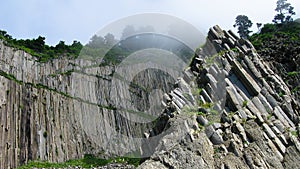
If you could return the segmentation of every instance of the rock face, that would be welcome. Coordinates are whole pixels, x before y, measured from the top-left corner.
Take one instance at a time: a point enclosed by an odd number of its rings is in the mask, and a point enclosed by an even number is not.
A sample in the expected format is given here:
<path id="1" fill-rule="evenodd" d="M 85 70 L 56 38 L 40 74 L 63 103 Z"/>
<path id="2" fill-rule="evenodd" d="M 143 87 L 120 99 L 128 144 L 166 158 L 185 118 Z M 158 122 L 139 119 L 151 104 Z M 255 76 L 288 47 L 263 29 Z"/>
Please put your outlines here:
<path id="1" fill-rule="evenodd" d="M 201 103 L 186 102 L 181 105 L 185 108 L 180 108 L 176 102 L 171 100 L 165 104 L 169 106 L 165 109 L 171 110 L 175 106 L 174 117 L 169 118 L 166 122 L 168 127 L 167 131 L 171 130 L 170 134 L 163 136 L 150 159 L 141 164 L 138 168 L 225 168 L 229 169 L 240 168 L 299 168 L 300 150 L 299 143 L 299 106 L 292 97 L 288 88 L 281 78 L 272 71 L 262 60 L 248 40 L 240 39 L 231 32 L 224 31 L 217 26 L 209 30 L 207 42 L 203 49 L 198 52 L 192 62 L 190 68 L 186 70 L 185 75 L 193 74 L 195 78 L 182 78 L 178 86 L 175 90 L 187 93 L 186 88 L 201 88 L 200 94 L 193 95 Z M 208 56 L 212 56 L 212 46 L 218 50 L 214 62 Z M 220 97 L 220 90 L 226 92 L 224 109 L 222 106 L 222 97 Z M 224 87 L 218 85 L 222 79 L 226 83 Z M 170 98 L 175 99 L 170 93 Z"/>
<path id="2" fill-rule="evenodd" d="M 174 87 L 166 82 L 173 84 L 175 80 L 169 77 L 178 77 L 179 73 L 175 71 L 168 71 L 170 75 L 160 76 L 156 71 L 142 71 L 138 76 L 130 77 L 131 71 L 142 70 L 146 65 L 140 64 L 132 68 L 118 70 L 111 66 L 100 66 L 90 61 L 79 59 L 74 60 L 60 59 L 45 63 L 40 63 L 33 57 L 24 52 L 9 47 L 0 42 L 0 141 L 0 168 L 14 168 L 31 160 L 38 160 L 54 162 L 62 162 L 69 159 L 80 158 L 85 154 L 94 154 L 98 156 L 120 156 L 130 152 L 137 151 L 141 145 L 141 141 L 134 138 L 143 137 L 143 133 L 152 127 L 151 120 L 141 117 L 144 123 L 137 123 L 139 117 L 131 117 L 135 110 L 144 110 L 152 102 L 160 102 L 163 93 L 152 93 L 149 98 L 141 99 L 134 97 L 134 92 L 143 94 L 139 87 L 129 84 L 121 76 L 113 77 L 113 73 L 117 71 L 122 72 L 138 84 L 142 84 L 147 87 L 155 85 L 160 81 L 165 83 L 159 83 L 160 92 L 170 92 Z M 158 108 L 149 108 L 153 113 Z M 157 115 L 149 113 L 151 118 Z M 132 98 L 132 100 L 127 100 L 123 98 Z M 147 79 L 156 79 L 148 82 Z"/>
<path id="3" fill-rule="evenodd" d="M 147 72 L 136 77 L 135 81 L 151 88 L 156 86 L 157 81 L 168 82 L 163 84 L 160 88 L 164 93 L 154 93 L 151 98 L 140 100 L 131 94 L 141 92 L 137 88 L 133 88 L 131 93 L 122 87 L 126 82 L 112 76 L 117 69 L 110 66 L 95 66 L 92 62 L 78 59 L 74 60 L 61 59 L 46 63 L 39 63 L 31 56 L 25 53 L 6 46 L 0 41 L 0 168 L 14 168 L 19 165 L 35 159 L 59 162 L 74 158 L 79 158 L 86 154 L 93 154 L 101 156 L 122 155 L 134 151 L 141 151 L 141 155 L 152 154 L 139 168 L 251 168 L 299 168 L 300 153 L 299 130 L 299 106 L 291 96 L 291 92 L 282 79 L 268 67 L 257 53 L 250 42 L 239 38 L 231 32 L 223 31 L 217 25 L 209 30 L 206 46 L 198 50 L 190 66 L 182 75 L 174 70 L 170 76 L 158 77 L 159 73 Z M 150 122 L 141 124 L 126 120 L 134 118 L 128 110 L 143 110 L 151 102 L 161 102 L 164 107 L 163 112 L 154 124 Z M 118 70 L 128 75 L 133 69 Z M 142 70 L 146 66 L 141 64 L 133 68 Z M 151 117 L 158 114 L 152 113 L 150 117 L 139 117 L 151 121 Z M 147 82 L 146 77 L 160 80 Z M 146 137 L 143 141 L 134 139 L 135 137 Z M 130 97 L 134 98 L 132 103 L 125 99 Z M 171 77 L 180 77 L 176 82 Z M 151 113 L 161 109 L 150 109 Z"/>

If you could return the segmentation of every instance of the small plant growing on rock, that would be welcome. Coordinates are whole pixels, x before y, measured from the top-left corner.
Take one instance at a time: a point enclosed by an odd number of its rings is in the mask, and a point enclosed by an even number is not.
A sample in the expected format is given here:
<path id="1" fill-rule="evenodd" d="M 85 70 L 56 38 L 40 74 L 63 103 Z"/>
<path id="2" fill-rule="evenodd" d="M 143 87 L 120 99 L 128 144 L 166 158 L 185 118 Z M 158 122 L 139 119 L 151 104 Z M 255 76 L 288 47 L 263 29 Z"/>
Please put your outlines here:
<path id="1" fill-rule="evenodd" d="M 247 121 L 247 119 L 246 118 L 242 118 L 242 124 L 244 127 L 246 123 Z"/>
<path id="2" fill-rule="evenodd" d="M 199 129 L 201 132 L 204 128 L 204 126 L 199 123 L 198 124 Z"/>
<path id="3" fill-rule="evenodd" d="M 292 89 L 291 93 L 294 93 L 300 90 L 300 85 L 298 86 L 293 89 Z"/>
<path id="4" fill-rule="evenodd" d="M 268 120 L 270 120 L 272 116 L 272 114 L 270 112 L 267 117 Z"/>
<path id="5" fill-rule="evenodd" d="M 279 92 L 281 93 L 278 93 L 279 97 L 283 97 L 284 93 L 283 95 L 283 92 Z"/>
<path id="6" fill-rule="evenodd" d="M 193 96 L 199 96 L 202 90 L 202 88 L 192 88 L 192 92 L 191 90 Z"/>
<path id="7" fill-rule="evenodd" d="M 196 113 L 198 114 L 197 115 L 205 116 L 205 113 L 204 113 L 200 111 Z"/>
<path id="8" fill-rule="evenodd" d="M 212 103 L 206 102 L 208 103 L 203 103 L 199 106 L 204 108 L 206 109 L 211 108 L 212 108 L 213 104 L 214 103 Z"/>
<path id="9" fill-rule="evenodd" d="M 292 71 L 294 72 L 288 72 L 287 75 L 290 76 L 295 76 L 299 74 L 300 72 Z"/>
<path id="10" fill-rule="evenodd" d="M 249 101 L 245 100 L 242 102 L 242 107 L 246 107 L 248 102 Z"/>
<path id="11" fill-rule="evenodd" d="M 182 113 L 189 115 L 194 115 L 199 113 L 196 107 L 193 107 L 185 106 L 181 109 L 182 111 Z"/>
<path id="12" fill-rule="evenodd" d="M 292 133 L 291 134 L 294 136 L 298 137 L 299 136 L 297 131 L 295 130 L 290 132 Z"/>
<path id="13" fill-rule="evenodd" d="M 235 47 L 230 49 L 231 50 L 234 52 L 239 52 L 239 50 Z"/>

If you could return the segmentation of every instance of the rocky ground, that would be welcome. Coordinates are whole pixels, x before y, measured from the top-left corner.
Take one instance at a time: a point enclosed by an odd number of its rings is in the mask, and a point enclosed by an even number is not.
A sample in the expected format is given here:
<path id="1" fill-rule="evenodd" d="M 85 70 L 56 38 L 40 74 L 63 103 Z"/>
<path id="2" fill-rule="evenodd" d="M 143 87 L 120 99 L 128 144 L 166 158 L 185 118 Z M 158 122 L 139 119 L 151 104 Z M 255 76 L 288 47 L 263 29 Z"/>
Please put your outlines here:
<path id="1" fill-rule="evenodd" d="M 113 164 L 109 164 L 105 166 L 97 167 L 93 167 L 90 169 L 132 169 L 136 168 L 136 167 L 132 165 L 119 164 L 115 164 L 111 163 Z M 60 169 L 85 169 L 81 167 L 69 167 L 67 168 L 57 168 Z M 41 169 L 39 168 L 31 168 L 34 169 Z M 51 169 L 53 168 L 48 168 Z"/>

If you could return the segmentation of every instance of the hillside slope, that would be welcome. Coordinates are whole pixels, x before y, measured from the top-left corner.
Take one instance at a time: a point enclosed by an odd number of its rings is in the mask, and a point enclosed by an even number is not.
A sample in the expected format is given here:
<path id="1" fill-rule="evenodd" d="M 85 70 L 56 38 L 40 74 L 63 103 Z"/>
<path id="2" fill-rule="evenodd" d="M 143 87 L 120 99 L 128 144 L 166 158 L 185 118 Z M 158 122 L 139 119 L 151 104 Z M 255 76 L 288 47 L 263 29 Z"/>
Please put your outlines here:
<path id="1" fill-rule="evenodd" d="M 264 60 L 265 62 L 269 64 L 271 69 L 283 79 L 291 91 L 293 96 L 299 104 L 300 100 L 300 23 L 296 21 L 294 22 L 288 22 L 284 24 L 267 24 L 262 28 L 260 32 L 251 36 L 250 39 L 257 51 Z"/>

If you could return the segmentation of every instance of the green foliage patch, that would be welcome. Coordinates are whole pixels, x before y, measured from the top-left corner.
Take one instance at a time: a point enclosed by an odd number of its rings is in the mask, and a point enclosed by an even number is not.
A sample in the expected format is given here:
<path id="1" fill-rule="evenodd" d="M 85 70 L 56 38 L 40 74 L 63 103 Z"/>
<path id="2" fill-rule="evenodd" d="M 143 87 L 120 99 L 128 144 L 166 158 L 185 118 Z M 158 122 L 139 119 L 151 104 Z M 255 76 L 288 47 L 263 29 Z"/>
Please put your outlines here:
<path id="1" fill-rule="evenodd" d="M 41 168 L 58 168 L 73 167 L 78 166 L 76 167 L 88 168 L 97 167 L 106 165 L 110 163 L 114 163 L 127 164 L 133 165 L 137 167 L 139 164 L 141 159 L 139 158 L 119 157 L 107 159 L 103 159 L 95 157 L 95 156 L 90 154 L 86 154 L 82 159 L 77 159 L 69 160 L 63 163 L 52 163 L 44 161 L 30 161 L 26 164 L 19 167 L 16 169 L 22 169 Z"/>
<path id="2" fill-rule="evenodd" d="M 79 54 L 82 48 L 83 47 L 81 43 L 77 41 L 72 41 L 74 42 L 70 45 L 66 45 L 64 41 L 60 41 L 56 46 L 50 46 L 46 44 L 45 43 L 45 37 L 43 37 L 39 36 L 38 38 L 34 39 L 28 39 L 24 40 L 22 39 L 18 40 L 7 34 L 7 32 L 5 31 L 0 30 L 0 39 L 4 40 L 4 43 L 9 46 L 17 49 L 22 50 L 37 58 L 39 62 L 46 62 L 52 59 L 58 58 L 60 56 L 66 56 L 72 58 L 76 58 Z"/>

